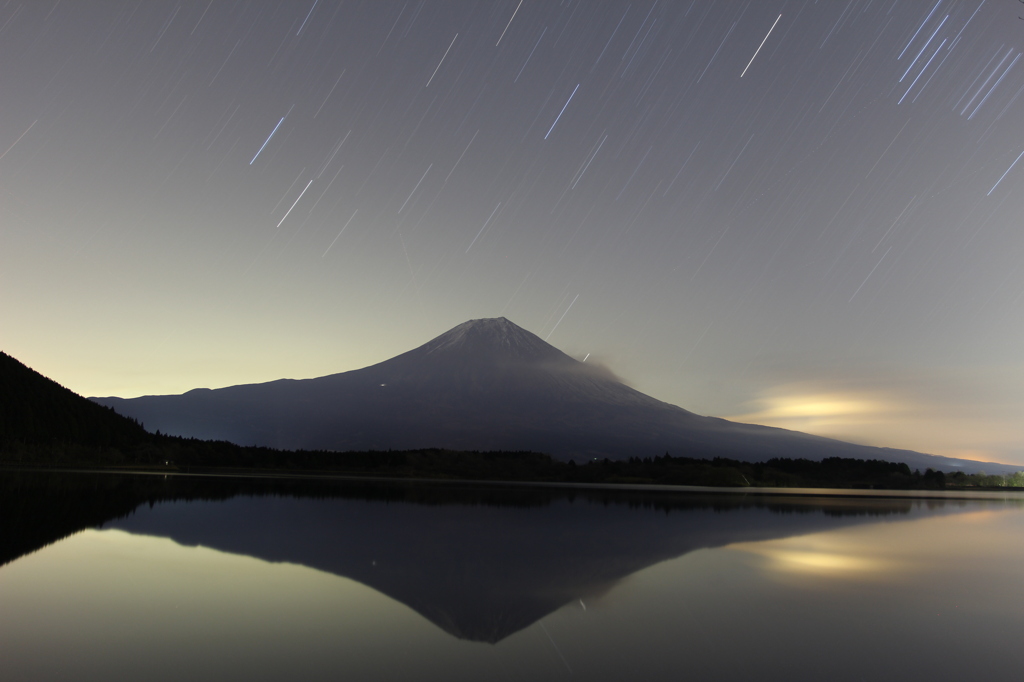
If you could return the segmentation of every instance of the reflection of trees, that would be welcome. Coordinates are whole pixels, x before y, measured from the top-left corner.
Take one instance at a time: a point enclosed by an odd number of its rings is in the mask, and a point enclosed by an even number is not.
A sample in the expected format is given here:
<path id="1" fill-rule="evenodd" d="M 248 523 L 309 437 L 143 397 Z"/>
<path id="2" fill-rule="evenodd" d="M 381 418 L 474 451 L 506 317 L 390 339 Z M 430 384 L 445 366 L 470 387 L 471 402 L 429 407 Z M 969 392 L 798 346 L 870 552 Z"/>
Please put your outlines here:
<path id="1" fill-rule="evenodd" d="M 990 475 L 983 472 L 972 474 L 967 474 L 963 472 L 956 472 L 945 475 L 945 481 L 949 485 L 968 487 L 989 488 L 1011 487 L 1018 488 L 1024 488 L 1024 471 L 1019 471 L 1014 473 L 1005 475 Z"/>

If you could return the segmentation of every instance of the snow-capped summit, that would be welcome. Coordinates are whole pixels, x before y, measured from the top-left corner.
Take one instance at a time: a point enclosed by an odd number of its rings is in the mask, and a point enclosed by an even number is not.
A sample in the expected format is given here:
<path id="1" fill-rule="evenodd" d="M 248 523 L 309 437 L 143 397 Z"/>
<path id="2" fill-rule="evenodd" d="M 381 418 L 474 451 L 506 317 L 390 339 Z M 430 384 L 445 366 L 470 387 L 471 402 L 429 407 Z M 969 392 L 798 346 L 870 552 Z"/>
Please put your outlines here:
<path id="1" fill-rule="evenodd" d="M 427 355 L 438 355 L 456 353 L 470 357 L 508 360 L 545 361 L 575 361 L 534 334 L 522 328 L 503 317 L 470 320 L 457 326 L 432 340 L 412 352 Z"/>

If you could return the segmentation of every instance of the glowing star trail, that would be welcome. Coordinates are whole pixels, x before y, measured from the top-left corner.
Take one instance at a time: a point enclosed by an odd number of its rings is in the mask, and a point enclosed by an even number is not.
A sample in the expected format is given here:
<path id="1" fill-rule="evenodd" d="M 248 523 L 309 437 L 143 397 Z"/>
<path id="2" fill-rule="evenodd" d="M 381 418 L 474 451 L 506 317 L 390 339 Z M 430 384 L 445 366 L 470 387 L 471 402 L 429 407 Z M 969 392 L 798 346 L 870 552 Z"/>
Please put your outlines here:
<path id="1" fill-rule="evenodd" d="M 964 114 L 978 96 L 985 88 L 1012 53 L 1013 48 L 1010 49 L 1003 58 L 997 65 L 968 102 L 960 113 L 961 117 Z"/>
<path id="2" fill-rule="evenodd" d="M 522 0 L 520 1 L 515 10 L 513 14 L 498 40 L 495 45 L 496 46 L 500 44 L 501 40 L 507 31 L 522 4 Z"/>
<path id="3" fill-rule="evenodd" d="M 256 154 L 250 162 L 249 165 L 252 165 L 269 142 L 276 132 L 287 116 L 287 113 L 286 116 L 281 118 L 268 137 Z"/>
<path id="4" fill-rule="evenodd" d="M 1023 53 L 1018 53 L 1017 57 L 1012 62 L 994 84 L 968 117 L 970 121 L 992 93 L 999 85 L 1005 77 L 1021 57 Z"/>
<path id="5" fill-rule="evenodd" d="M 720 51 L 736 26 L 736 22 L 733 22 L 729 30 L 712 56 L 707 65 L 698 78 L 696 82 L 699 83 L 714 61 Z"/>
<path id="6" fill-rule="evenodd" d="M 897 58 L 897 60 L 901 59 L 903 55 L 907 50 L 927 23 L 943 0 L 939 0 L 929 13 L 924 20 Z"/>
<path id="7" fill-rule="evenodd" d="M 337 241 L 354 218 L 358 212 L 357 208 L 352 215 L 335 238 L 324 252 L 321 257 L 322 258 L 327 254 Z"/>
<path id="8" fill-rule="evenodd" d="M 315 0 L 313 5 L 306 16 L 296 33 L 297 37 L 301 32 L 308 20 L 316 6 L 319 0 Z"/>
<path id="9" fill-rule="evenodd" d="M 578 83 L 569 98 L 558 115 L 550 128 L 545 135 L 544 138 L 546 141 L 562 115 L 578 89 L 579 85 Z"/>
<path id="10" fill-rule="evenodd" d="M 490 223 L 497 211 L 501 207 L 501 202 L 499 202 L 487 220 L 478 232 L 467 248 L 466 251 L 467 254 L 475 243 L 475 242 L 481 235 Z"/>
<path id="11" fill-rule="evenodd" d="M 576 296 L 559 319 L 555 326 L 552 329 L 545 338 L 545 341 L 547 341 L 557 328 L 561 322 L 567 314 L 578 298 L 579 294 L 576 295 Z"/>
<path id="12" fill-rule="evenodd" d="M 949 17 L 947 14 L 942 21 L 929 37 L 929 38 L 919 51 L 898 82 L 902 82 L 917 62 L 920 57 L 925 51 L 930 43 Z"/>
<path id="13" fill-rule="evenodd" d="M 848 303 L 852 303 L 853 300 L 870 278 L 881 263 L 892 249 L 892 246 L 890 246 L 875 265 L 861 284 L 850 298 Z"/>
<path id="14" fill-rule="evenodd" d="M 547 31 L 547 27 L 544 27 L 540 36 L 537 41 L 517 75 L 513 82 L 517 82 L 523 71 L 526 67 Z"/>
<path id="15" fill-rule="evenodd" d="M 746 66 L 740 76 L 742 78 L 753 62 L 759 52 L 763 47 L 768 38 L 781 18 L 782 14 L 780 14 L 777 18 L 757 49 L 751 59 Z"/>
<path id="16" fill-rule="evenodd" d="M 467 145 L 447 176 L 443 184 L 447 184 L 448 181 L 452 175 L 473 142 L 476 138 L 480 131 L 478 130 L 474 134 L 470 141 Z"/>
<path id="17" fill-rule="evenodd" d="M 314 119 L 319 114 L 323 107 L 327 102 L 337 86 L 343 76 L 344 76 L 347 69 L 343 69 L 341 73 L 328 93 L 323 102 L 317 110 L 313 117 Z"/>
<path id="18" fill-rule="evenodd" d="M 289 209 L 285 214 L 277 225 L 278 229 L 284 221 L 288 216 L 311 185 L 313 181 L 312 178 Z"/>
<path id="19" fill-rule="evenodd" d="M 1024 150 L 1021 153 L 1009 167 L 1002 175 L 992 188 L 987 192 L 986 196 L 990 196 L 992 193 L 999 185 L 1006 176 L 1013 168 L 1024 154 Z"/>
<path id="20" fill-rule="evenodd" d="M 457 32 L 451 43 L 439 62 L 437 66 L 432 74 L 430 78 L 424 87 L 429 87 L 429 86 L 439 69 L 443 62 L 458 36 Z"/>
<path id="21" fill-rule="evenodd" d="M 908 95 L 922 75 L 926 72 L 929 66 L 936 56 L 941 51 L 947 40 L 943 39 L 933 55 L 929 59 L 924 66 L 919 74 L 915 78 L 897 104 L 901 104 L 904 99 Z"/>
<path id="22" fill-rule="evenodd" d="M 16 146 L 21 139 L 29 132 L 36 123 L 39 120 L 37 119 L 13 142 L 7 150 L 4 151 L 3 154 L 0 154 L 0 159 L 1 159 Z"/>
<path id="23" fill-rule="evenodd" d="M 432 168 L 432 162 L 425 171 L 408 196 L 399 209 L 397 213 L 401 213 L 410 199 L 411 199 L 431 168 Z"/>

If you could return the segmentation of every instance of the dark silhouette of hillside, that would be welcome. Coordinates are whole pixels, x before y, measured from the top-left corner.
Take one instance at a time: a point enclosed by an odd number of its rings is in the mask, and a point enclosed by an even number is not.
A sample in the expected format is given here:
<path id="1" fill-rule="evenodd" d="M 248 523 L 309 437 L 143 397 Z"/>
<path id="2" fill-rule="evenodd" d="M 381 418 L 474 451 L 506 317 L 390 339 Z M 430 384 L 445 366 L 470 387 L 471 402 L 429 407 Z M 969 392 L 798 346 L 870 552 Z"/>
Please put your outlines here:
<path id="1" fill-rule="evenodd" d="M 97 462 L 116 463 L 124 460 L 124 452 L 136 450 L 153 440 L 138 422 L 85 399 L 26 366 L 7 354 L 0 352 L 0 453 L 5 453 L 8 459 L 18 459 L 19 452 L 24 461 L 74 461 L 84 457 Z"/>

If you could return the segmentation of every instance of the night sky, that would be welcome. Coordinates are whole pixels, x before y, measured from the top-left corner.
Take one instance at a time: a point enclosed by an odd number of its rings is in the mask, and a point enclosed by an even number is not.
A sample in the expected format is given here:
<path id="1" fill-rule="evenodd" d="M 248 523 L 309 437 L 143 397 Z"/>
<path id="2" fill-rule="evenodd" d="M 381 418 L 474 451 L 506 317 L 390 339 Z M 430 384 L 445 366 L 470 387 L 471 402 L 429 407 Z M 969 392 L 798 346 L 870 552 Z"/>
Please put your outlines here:
<path id="1" fill-rule="evenodd" d="M 824 0 L 820 2 L 518 2 L 7 2 L 0 10 L 0 348 L 79 393 L 125 397 L 335 373 L 382 361 L 472 318 L 505 316 L 579 359 L 604 363 L 635 388 L 698 413 L 793 428 L 863 443 L 1024 464 L 1024 20 L 1018 0 Z"/>

